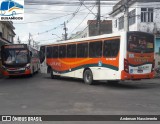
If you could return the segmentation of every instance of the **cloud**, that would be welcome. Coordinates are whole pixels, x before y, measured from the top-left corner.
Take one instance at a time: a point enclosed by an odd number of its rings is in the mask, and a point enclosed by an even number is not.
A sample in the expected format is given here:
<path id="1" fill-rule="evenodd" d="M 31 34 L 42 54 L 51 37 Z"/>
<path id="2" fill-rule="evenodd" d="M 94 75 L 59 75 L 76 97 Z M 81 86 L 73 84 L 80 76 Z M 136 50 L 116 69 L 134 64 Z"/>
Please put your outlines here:
<path id="1" fill-rule="evenodd" d="M 22 22 L 14 22 L 15 30 L 17 37 L 19 36 L 21 40 L 25 42 L 28 41 L 29 33 L 30 32 L 33 36 L 34 34 L 33 38 L 35 41 L 39 41 L 42 43 L 47 43 L 47 41 L 43 41 L 41 40 L 54 39 L 51 41 L 48 40 L 48 42 L 54 42 L 57 38 L 57 37 L 52 35 L 52 34 L 56 34 L 61 37 L 64 32 L 62 24 L 68 20 L 73 16 L 72 13 L 79 7 L 77 6 L 62 6 L 44 5 L 25 5 L 25 8 L 24 21 L 21 23 L 45 20 L 53 18 L 59 17 L 66 14 L 72 14 L 61 18 L 60 18 L 48 21 L 33 23 L 21 24 L 17 24 L 15 23 L 20 23 Z M 89 11 L 88 11 L 84 6 L 79 9 L 84 11 L 82 11 L 78 12 L 74 18 L 68 23 L 67 24 L 68 32 L 69 34 L 67 35 L 71 35 L 70 33 L 79 25 L 79 27 L 72 33 L 74 33 L 77 31 L 83 30 L 86 26 L 87 28 L 87 20 L 91 20 L 95 18 L 96 17 L 92 14 L 91 14 L 85 19 L 81 25 L 78 24 L 80 24 Z M 44 35 L 34 35 L 39 33 L 44 32 L 57 26 L 61 26 L 55 30 L 48 32 L 42 34 Z M 102 8 L 102 14 L 109 12 L 112 9 L 106 10 L 109 8 Z M 94 10 L 93 8 L 93 13 L 97 13 L 97 9 L 96 6 Z M 31 0 L 27 0 L 24 2 L 28 1 L 29 2 Z"/>

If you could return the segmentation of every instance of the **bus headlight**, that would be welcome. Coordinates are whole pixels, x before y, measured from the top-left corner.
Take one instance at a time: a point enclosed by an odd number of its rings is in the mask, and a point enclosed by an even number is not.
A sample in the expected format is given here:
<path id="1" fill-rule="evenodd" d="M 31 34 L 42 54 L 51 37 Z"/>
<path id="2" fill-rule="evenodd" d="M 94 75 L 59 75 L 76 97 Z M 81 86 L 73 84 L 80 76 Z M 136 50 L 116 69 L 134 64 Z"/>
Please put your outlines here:
<path id="1" fill-rule="evenodd" d="M 27 64 L 26 67 L 26 69 L 30 69 L 30 64 Z"/>
<path id="2" fill-rule="evenodd" d="M 6 70 L 6 67 L 4 66 L 1 67 L 2 70 Z"/>

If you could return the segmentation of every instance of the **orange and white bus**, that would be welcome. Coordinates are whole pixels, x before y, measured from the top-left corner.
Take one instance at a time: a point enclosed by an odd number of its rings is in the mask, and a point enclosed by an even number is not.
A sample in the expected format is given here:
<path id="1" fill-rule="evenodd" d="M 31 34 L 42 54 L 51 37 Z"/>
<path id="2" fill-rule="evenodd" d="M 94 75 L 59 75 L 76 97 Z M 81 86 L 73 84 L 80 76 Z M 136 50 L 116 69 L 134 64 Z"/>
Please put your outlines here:
<path id="1" fill-rule="evenodd" d="M 1 48 L 2 67 L 1 71 L 4 76 L 24 75 L 32 75 L 36 72 L 38 72 L 40 64 L 39 58 L 39 54 L 38 50 L 37 50 L 26 44 L 13 44 L 9 45 L 3 45 Z"/>
<path id="2" fill-rule="evenodd" d="M 52 78 L 54 78 L 57 76 L 61 76 L 77 78 L 83 79 L 86 84 L 92 84 L 94 80 L 105 80 L 110 81 L 129 80 L 150 79 L 154 77 L 154 36 L 148 33 L 135 31 L 133 32 L 124 32 L 113 34 L 109 34 L 91 37 L 80 39 L 76 39 L 65 41 L 56 42 L 52 44 L 46 45 L 41 46 L 40 51 L 40 59 L 42 72 L 50 73 Z"/>

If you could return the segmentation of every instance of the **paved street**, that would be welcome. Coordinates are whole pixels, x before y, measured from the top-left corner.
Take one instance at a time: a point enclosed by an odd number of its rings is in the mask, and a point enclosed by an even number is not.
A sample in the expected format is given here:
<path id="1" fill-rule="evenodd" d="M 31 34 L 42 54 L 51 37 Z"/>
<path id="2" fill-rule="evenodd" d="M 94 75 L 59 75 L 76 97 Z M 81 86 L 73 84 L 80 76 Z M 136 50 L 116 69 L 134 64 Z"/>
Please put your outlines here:
<path id="1" fill-rule="evenodd" d="M 73 79 L 65 79 L 67 78 L 59 79 L 50 79 L 50 76 L 38 73 L 33 77 L 26 77 L 6 78 L 0 79 L 0 114 L 61 114 L 120 114 L 160 114 L 160 84 L 159 79 L 148 80 L 138 81 L 131 81 L 121 82 L 118 84 L 112 84 L 101 82 L 96 82 L 96 85 L 91 86 L 85 84 L 81 81 Z"/>

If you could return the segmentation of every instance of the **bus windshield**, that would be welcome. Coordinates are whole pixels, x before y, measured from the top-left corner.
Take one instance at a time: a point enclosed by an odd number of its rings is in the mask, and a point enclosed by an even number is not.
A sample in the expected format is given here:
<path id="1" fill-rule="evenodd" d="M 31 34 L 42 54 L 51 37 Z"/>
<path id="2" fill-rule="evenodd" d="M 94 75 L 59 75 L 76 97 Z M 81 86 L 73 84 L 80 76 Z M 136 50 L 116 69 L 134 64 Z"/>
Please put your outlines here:
<path id="1" fill-rule="evenodd" d="M 142 53 L 150 53 L 154 52 L 154 36 L 151 34 L 140 32 L 129 32 L 128 35 L 128 40 L 127 38 L 128 44 L 127 42 L 128 50 L 129 52 Z"/>
<path id="2" fill-rule="evenodd" d="M 23 64 L 27 64 L 28 62 L 28 50 L 26 49 L 5 49 L 3 55 L 3 60 L 4 64 L 9 65 L 14 65 L 17 64 L 15 65 L 19 64 L 17 65 Z"/>

